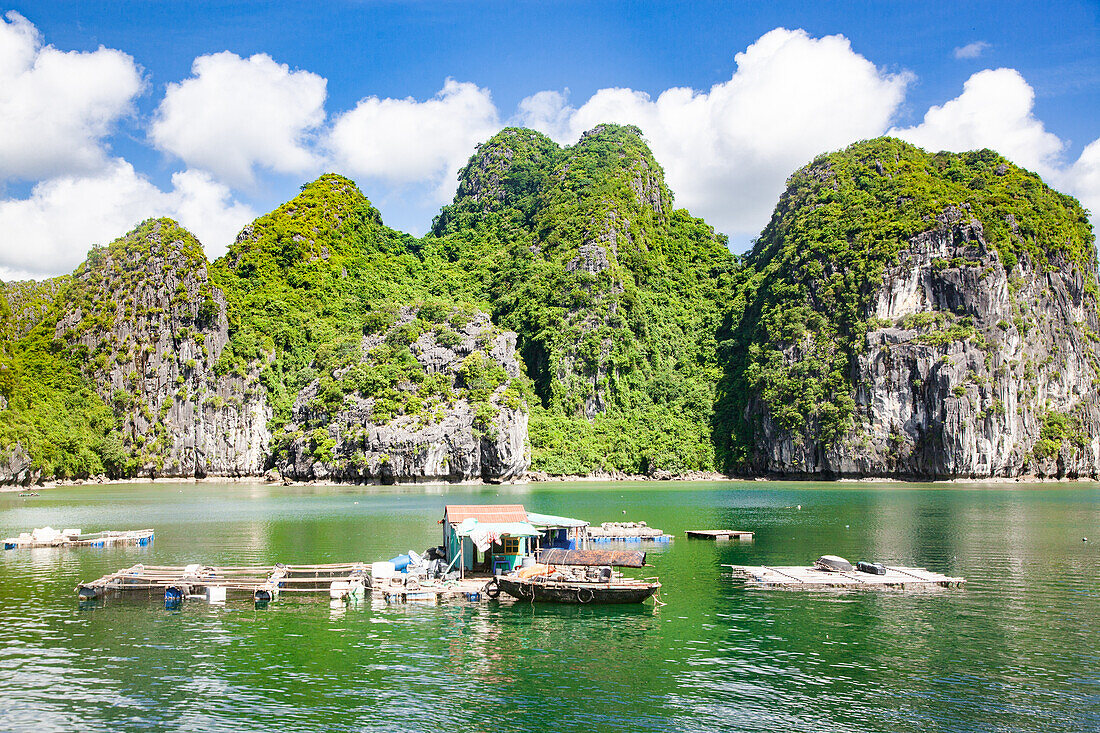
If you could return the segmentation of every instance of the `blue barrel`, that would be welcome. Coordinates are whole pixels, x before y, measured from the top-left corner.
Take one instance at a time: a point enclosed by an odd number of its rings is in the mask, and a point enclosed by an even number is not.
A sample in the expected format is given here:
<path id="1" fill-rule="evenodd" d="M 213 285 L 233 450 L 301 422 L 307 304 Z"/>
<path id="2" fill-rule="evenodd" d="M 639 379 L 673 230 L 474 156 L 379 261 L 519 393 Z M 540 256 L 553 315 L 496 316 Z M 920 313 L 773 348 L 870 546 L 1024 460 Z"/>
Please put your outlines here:
<path id="1" fill-rule="evenodd" d="M 411 562 L 411 558 L 406 554 L 402 554 L 395 557 L 390 560 L 394 565 L 397 572 L 405 572 Z"/>

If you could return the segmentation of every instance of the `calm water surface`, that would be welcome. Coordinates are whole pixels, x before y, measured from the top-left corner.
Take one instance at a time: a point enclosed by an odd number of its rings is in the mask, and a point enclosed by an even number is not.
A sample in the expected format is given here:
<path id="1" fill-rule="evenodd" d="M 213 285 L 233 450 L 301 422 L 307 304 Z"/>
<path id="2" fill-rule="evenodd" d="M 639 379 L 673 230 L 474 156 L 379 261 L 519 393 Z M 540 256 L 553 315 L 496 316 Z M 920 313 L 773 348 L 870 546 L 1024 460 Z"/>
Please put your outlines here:
<path id="1" fill-rule="evenodd" d="M 0 493 L 0 537 L 44 525 L 98 530 L 155 527 L 156 543 L 148 548 L 0 551 L 0 730 L 379 731 L 505 730 L 596 731 L 1100 731 L 1100 487 L 953 486 L 756 483 L 563 484 L 526 487 L 288 487 L 166 484 L 55 489 L 30 500 Z M 240 599 L 219 607 L 193 602 L 171 611 L 153 599 L 107 600 L 82 609 L 73 590 L 77 583 L 138 562 L 169 565 L 373 561 L 439 543 L 444 503 L 523 503 L 530 510 L 602 521 L 640 518 L 679 537 L 648 557 L 664 584 L 662 606 L 581 608 L 506 603 L 333 607 L 327 598 L 282 600 L 261 610 Z M 920 566 L 969 578 L 965 589 L 918 591 L 765 591 L 744 588 L 724 577 L 722 564 L 804 564 L 823 553 Z M 755 530 L 756 542 L 719 544 L 684 539 L 684 529 L 722 527 Z"/>

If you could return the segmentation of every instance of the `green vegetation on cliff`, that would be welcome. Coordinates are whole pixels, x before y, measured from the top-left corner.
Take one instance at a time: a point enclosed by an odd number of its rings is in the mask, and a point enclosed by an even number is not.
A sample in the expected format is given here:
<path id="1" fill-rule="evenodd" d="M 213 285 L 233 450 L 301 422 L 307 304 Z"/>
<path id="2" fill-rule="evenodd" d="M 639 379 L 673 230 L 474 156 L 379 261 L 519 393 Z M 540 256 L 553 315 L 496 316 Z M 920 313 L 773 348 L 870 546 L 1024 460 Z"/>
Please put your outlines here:
<path id="1" fill-rule="evenodd" d="M 224 257 L 208 265 L 197 240 L 171 220 L 150 220 L 105 248 L 96 248 L 73 276 L 38 284 L 7 284 L 0 297 L 0 447 L 22 446 L 45 476 L 127 475 L 155 461 L 167 405 L 213 387 L 220 377 L 235 376 L 241 402 L 263 392 L 272 411 L 273 452 L 302 437 L 320 457 L 332 448 L 326 425 L 353 397 L 368 403 L 372 422 L 384 424 L 404 415 L 431 422 L 458 399 L 474 405 L 479 429 L 488 429 L 496 410 L 527 405 L 533 469 L 559 474 L 737 469 L 747 463 L 762 411 L 781 429 L 810 441 L 839 442 L 855 424 L 853 365 L 866 346 L 867 331 L 885 326 L 868 313 L 882 274 L 914 236 L 952 220 L 975 218 L 1006 269 L 1078 268 L 1090 296 L 1097 298 L 1093 236 L 1082 207 L 991 151 L 931 154 L 892 138 L 874 139 L 819 158 L 792 175 L 766 229 L 740 265 L 713 228 L 674 206 L 660 167 L 636 127 L 602 124 L 568 147 L 531 130 L 507 128 L 479 147 L 460 173 L 458 193 L 421 239 L 389 229 L 351 180 L 329 173 L 302 187 L 300 195 L 245 228 Z M 140 421 L 140 395 L 106 386 L 105 376 L 132 363 L 134 376 L 152 346 L 136 339 L 160 319 L 173 324 L 174 349 L 190 339 L 201 363 L 210 333 L 229 341 L 200 384 L 190 385 L 196 360 L 178 357 L 169 396 Z M 515 330 L 526 375 L 507 377 L 479 343 L 453 378 L 442 379 L 417 361 L 414 344 L 451 348 L 467 337 L 462 327 L 480 311 L 490 314 L 493 329 Z M 982 336 L 969 319 L 923 313 L 900 325 L 917 331 L 914 343 L 937 346 Z M 1036 456 L 1082 440 L 1083 427 L 1047 411 Z M 205 273 L 160 292 L 150 268 L 170 240 L 172 268 Z M 294 402 L 308 388 L 307 420 L 293 414 Z M 1028 333 L 1023 316 L 1002 326 Z"/>
<path id="2" fill-rule="evenodd" d="M 129 466 L 113 413 L 95 391 L 93 381 L 81 373 L 80 364 L 69 352 L 64 342 L 54 338 L 54 325 L 62 313 L 54 298 L 68 287 L 68 278 L 56 278 L 39 283 L 29 282 L 6 283 L 0 289 L 0 330 L 4 337 L 0 342 L 0 445 L 6 453 L 18 446 L 29 457 L 32 469 L 48 477 L 83 477 L 103 473 L 113 476 L 123 476 Z"/>
<path id="3" fill-rule="evenodd" d="M 211 265 L 211 279 L 226 295 L 231 341 L 220 357 L 219 372 L 244 376 L 257 368 L 271 399 L 276 427 L 287 421 L 296 394 L 314 379 L 348 365 L 359 356 L 355 348 L 369 324 L 380 316 L 371 311 L 428 295 L 422 284 L 424 266 L 417 254 L 417 240 L 383 226 L 378 212 L 349 179 L 328 173 L 303 187 L 300 195 L 245 228 L 225 256 Z"/>
<path id="4" fill-rule="evenodd" d="M 779 427 L 811 440 L 835 442 L 853 426 L 854 403 L 851 377 L 853 360 L 865 347 L 868 328 L 867 313 L 884 271 L 914 235 L 936 228 L 938 218 L 951 209 L 982 224 L 986 241 L 995 248 L 1009 275 L 1022 260 L 1037 268 L 1071 265 L 1086 273 L 1085 288 L 1096 297 L 1096 255 L 1087 214 L 1074 199 L 1048 188 L 1037 175 L 1015 166 L 991 150 L 932 154 L 897 139 L 879 138 L 818 158 L 792 175 L 770 221 L 746 259 L 724 329 L 720 355 L 727 370 L 720 392 L 716 438 L 724 467 L 733 468 L 746 462 L 755 426 L 744 419 L 746 407 L 754 397 L 762 401 Z M 939 334 L 942 338 L 968 335 L 962 325 L 958 334 Z"/>
<path id="5" fill-rule="evenodd" d="M 534 468 L 555 473 L 587 473 L 596 471 L 711 470 L 715 467 L 710 431 L 710 418 L 718 376 L 715 334 L 735 263 L 722 238 L 703 222 L 674 207 L 661 170 L 637 128 L 603 124 L 583 136 L 575 145 L 563 148 L 532 130 L 506 129 L 481 146 L 461 173 L 456 203 L 443 209 L 426 244 L 468 276 L 468 297 L 489 302 L 497 325 L 517 332 L 526 370 L 541 401 L 533 409 L 530 429 Z"/>

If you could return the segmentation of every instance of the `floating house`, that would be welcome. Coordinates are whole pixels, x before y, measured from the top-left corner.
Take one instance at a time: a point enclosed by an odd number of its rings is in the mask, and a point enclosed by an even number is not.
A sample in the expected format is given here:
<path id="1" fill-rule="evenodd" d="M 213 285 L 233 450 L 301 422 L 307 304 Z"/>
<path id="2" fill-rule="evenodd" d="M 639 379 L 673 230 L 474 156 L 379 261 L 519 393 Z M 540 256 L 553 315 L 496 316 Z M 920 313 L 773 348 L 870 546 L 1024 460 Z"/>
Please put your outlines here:
<path id="1" fill-rule="evenodd" d="M 539 548 L 580 549 L 584 546 L 589 523 L 578 519 L 527 512 L 522 505 L 446 505 L 443 520 L 445 561 L 449 568 L 459 568 L 461 572 L 474 571 L 492 573 L 510 571 L 521 565 L 525 557 L 533 557 Z"/>
<path id="2" fill-rule="evenodd" d="M 524 557 L 534 555 L 532 539 L 538 537 L 539 531 L 528 522 L 526 511 L 522 505 L 446 505 L 443 519 L 445 560 L 450 568 L 458 567 L 462 573 L 473 571 L 492 573 L 498 570 L 508 572 L 520 565 Z"/>
<path id="3" fill-rule="evenodd" d="M 527 512 L 527 522 L 540 531 L 537 539 L 538 549 L 566 549 L 573 550 L 585 548 L 588 535 L 589 522 L 582 520 L 558 516 Z"/>

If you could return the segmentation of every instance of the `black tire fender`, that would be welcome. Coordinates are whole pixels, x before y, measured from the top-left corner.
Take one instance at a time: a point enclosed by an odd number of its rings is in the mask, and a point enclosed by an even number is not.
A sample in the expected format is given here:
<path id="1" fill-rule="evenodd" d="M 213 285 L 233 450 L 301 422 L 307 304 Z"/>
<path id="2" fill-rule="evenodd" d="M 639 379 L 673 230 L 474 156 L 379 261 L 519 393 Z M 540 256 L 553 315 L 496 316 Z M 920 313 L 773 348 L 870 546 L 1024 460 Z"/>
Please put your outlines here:
<path id="1" fill-rule="evenodd" d="M 577 591 L 577 598 L 578 602 L 582 604 L 586 604 L 590 602 L 594 599 L 594 590 L 587 588 L 582 588 Z M 587 594 L 587 598 L 583 597 L 586 592 Z"/>
<path id="2" fill-rule="evenodd" d="M 485 591 L 488 597 L 492 599 L 498 598 L 501 592 L 497 578 L 493 577 L 485 586 Z"/>

